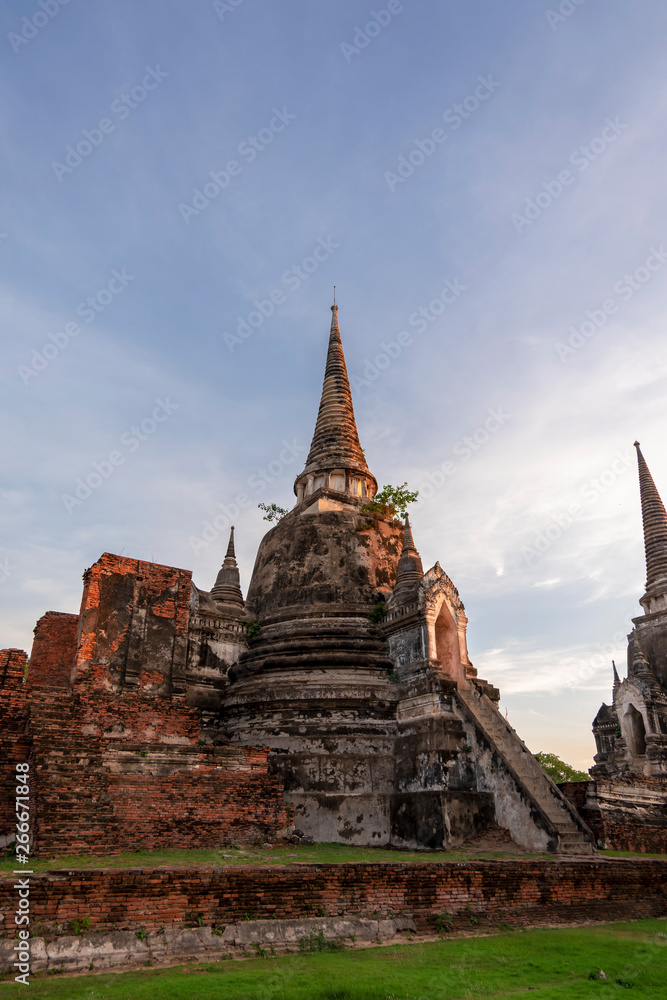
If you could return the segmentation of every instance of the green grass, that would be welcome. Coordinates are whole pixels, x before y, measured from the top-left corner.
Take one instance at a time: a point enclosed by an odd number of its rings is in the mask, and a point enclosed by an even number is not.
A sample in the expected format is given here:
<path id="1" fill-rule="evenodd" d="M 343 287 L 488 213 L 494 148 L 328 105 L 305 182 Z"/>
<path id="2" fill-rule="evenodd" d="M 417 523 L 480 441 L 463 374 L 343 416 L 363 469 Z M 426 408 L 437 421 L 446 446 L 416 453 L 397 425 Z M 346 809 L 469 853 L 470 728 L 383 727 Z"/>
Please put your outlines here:
<path id="1" fill-rule="evenodd" d="M 502 1000 L 611 1000 L 616 997 L 662 1000 L 667 996 L 667 920 L 646 920 L 592 927 L 530 930 L 493 936 L 344 952 L 328 952 L 175 967 L 170 969 L 76 977 L 40 976 L 31 979 L 30 996 L 42 1000 L 235 1000 Z M 23 985 L 6 983 L 0 987 L 0 996 L 10 998 L 22 996 Z M 588 979 L 602 969 L 608 979 Z"/>
<path id="2" fill-rule="evenodd" d="M 667 860 L 667 854 L 663 853 L 642 853 L 626 851 L 612 850 L 605 850 L 599 850 L 600 854 L 612 857 L 642 859 L 642 858 L 649 859 Z"/>
<path id="3" fill-rule="evenodd" d="M 378 848 L 360 848 L 334 843 L 322 843 L 309 846 L 277 846 L 271 849 L 246 847 L 242 848 L 200 849 L 183 850 L 171 849 L 125 853 L 119 855 L 99 857 L 89 855 L 60 857 L 52 859 L 34 859 L 28 867 L 37 873 L 59 869 L 102 868 L 152 868 L 162 866 L 189 867 L 211 867 L 235 865 L 283 865 L 311 863 L 391 863 L 414 862 L 428 863 L 521 858 L 526 858 L 526 854 L 495 851 L 468 852 L 458 851 L 411 852 Z M 10 872 L 19 867 L 14 856 L 0 858 L 0 872 Z M 552 854 L 536 854 L 528 857 L 554 860 Z"/>

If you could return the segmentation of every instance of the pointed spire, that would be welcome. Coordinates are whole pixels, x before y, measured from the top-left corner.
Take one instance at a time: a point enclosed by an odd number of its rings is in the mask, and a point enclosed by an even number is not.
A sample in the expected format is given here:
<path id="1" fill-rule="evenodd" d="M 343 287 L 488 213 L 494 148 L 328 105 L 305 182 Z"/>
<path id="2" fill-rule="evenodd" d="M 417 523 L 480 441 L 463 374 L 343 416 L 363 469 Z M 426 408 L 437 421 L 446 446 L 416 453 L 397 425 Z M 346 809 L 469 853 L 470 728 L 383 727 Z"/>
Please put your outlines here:
<path id="1" fill-rule="evenodd" d="M 402 553 L 406 553 L 406 551 L 411 550 L 417 552 L 413 539 L 411 527 L 409 520 L 409 516 L 406 512 L 404 530 L 404 537 Z"/>
<path id="2" fill-rule="evenodd" d="M 661 499 L 640 448 L 639 442 L 635 441 L 637 453 L 647 572 L 646 594 L 641 601 L 647 613 L 661 609 L 665 601 L 660 602 L 660 609 L 655 603 L 657 598 L 663 598 L 667 592 L 667 513 Z"/>
<path id="3" fill-rule="evenodd" d="M 322 394 L 315 428 L 304 472 L 309 473 L 339 468 L 357 470 L 368 474 L 368 468 L 359 441 L 355 419 L 349 382 L 338 322 L 338 306 L 334 304 L 332 308 L 332 318 Z"/>
<path id="4" fill-rule="evenodd" d="M 234 526 L 232 526 L 230 530 L 230 536 L 225 559 L 233 558 L 236 566 L 235 558 L 234 535 Z"/>
<path id="5" fill-rule="evenodd" d="M 421 559 L 414 543 L 408 515 L 406 514 L 404 530 L 404 536 L 402 552 L 398 565 L 397 576 L 392 595 L 394 599 L 399 601 L 404 600 L 412 593 L 424 574 Z"/>
<path id="6" fill-rule="evenodd" d="M 615 662 L 616 661 L 612 660 L 613 672 L 613 690 L 614 696 L 621 685 L 620 677 L 619 677 Z"/>
<path id="7" fill-rule="evenodd" d="M 245 609 L 240 583 L 239 571 L 235 556 L 234 539 L 234 527 L 232 526 L 226 554 L 221 568 L 217 576 L 215 584 L 211 591 L 211 596 L 219 606 L 221 610 L 234 617 L 244 617 Z"/>

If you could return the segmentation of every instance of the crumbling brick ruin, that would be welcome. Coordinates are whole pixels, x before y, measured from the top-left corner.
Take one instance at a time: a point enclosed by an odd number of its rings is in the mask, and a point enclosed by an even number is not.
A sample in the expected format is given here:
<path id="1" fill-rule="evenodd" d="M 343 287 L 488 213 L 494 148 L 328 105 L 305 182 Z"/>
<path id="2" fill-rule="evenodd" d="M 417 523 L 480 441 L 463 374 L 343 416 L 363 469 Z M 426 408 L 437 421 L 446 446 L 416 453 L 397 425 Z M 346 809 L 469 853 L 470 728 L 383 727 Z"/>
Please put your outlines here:
<path id="1" fill-rule="evenodd" d="M 203 847 L 270 839 L 290 823 L 290 808 L 283 802 L 281 781 L 269 773 L 267 748 L 202 744 L 202 712 L 193 702 L 206 701 L 212 670 L 199 664 L 199 627 L 194 621 L 189 642 L 191 585 L 189 572 L 105 554 L 86 574 L 80 615 L 48 613 L 38 623 L 25 685 L 25 652 L 14 650 L 0 652 L 3 716 L 0 750 L 7 779 L 2 800 L 2 844 L 15 840 L 15 822 L 12 772 L 19 761 L 30 761 L 32 777 L 34 850 L 40 855 L 104 854 L 161 847 Z M 188 671 L 187 653 L 196 665 Z"/>

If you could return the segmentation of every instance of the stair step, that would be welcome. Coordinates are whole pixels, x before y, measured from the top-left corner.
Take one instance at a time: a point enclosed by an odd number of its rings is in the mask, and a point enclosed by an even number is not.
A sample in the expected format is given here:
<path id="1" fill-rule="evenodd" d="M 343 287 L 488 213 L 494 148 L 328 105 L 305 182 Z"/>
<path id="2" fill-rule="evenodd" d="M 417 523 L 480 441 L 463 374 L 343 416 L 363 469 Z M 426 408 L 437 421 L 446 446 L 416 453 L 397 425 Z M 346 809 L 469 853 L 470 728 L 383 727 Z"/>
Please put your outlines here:
<path id="1" fill-rule="evenodd" d="M 593 854 L 594 849 L 568 809 L 567 805 L 558 792 L 533 756 L 522 743 L 517 735 L 494 709 L 478 697 L 467 692 L 461 692 L 461 699 L 468 708 L 482 729 L 495 744 L 497 750 L 514 772 L 519 780 L 555 827 L 558 834 L 559 850 L 563 852 Z"/>

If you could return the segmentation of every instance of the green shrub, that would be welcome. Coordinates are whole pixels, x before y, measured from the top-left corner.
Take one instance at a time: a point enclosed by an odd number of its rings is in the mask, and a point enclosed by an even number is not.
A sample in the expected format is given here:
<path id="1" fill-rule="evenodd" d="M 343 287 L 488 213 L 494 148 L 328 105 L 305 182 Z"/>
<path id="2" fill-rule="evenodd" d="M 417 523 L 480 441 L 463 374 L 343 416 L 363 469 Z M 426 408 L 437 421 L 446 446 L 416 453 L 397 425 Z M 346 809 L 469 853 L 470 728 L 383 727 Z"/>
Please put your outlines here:
<path id="1" fill-rule="evenodd" d="M 407 481 L 397 487 L 386 485 L 367 503 L 360 508 L 360 512 L 376 516 L 391 518 L 399 517 L 403 520 L 407 513 L 407 506 L 417 500 L 420 491 L 409 491 Z"/>
<path id="2" fill-rule="evenodd" d="M 333 939 L 325 939 L 323 929 L 318 932 L 313 931 L 310 935 L 299 940 L 299 952 L 316 952 L 333 951 L 338 952 L 344 950 L 345 946 L 343 941 L 339 938 Z"/>

